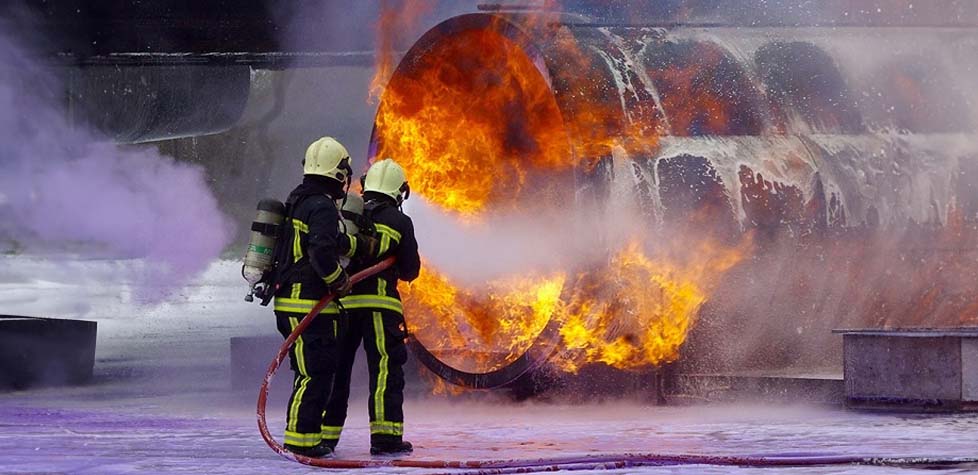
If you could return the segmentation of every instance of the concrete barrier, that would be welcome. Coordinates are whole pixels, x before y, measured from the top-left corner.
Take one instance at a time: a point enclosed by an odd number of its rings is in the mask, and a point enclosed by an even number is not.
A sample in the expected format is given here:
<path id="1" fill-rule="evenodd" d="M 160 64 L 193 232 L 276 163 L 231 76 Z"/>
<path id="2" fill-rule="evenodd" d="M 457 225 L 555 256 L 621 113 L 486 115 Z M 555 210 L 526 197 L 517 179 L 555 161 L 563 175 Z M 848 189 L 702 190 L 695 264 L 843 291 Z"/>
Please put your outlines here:
<path id="1" fill-rule="evenodd" d="M 0 315 L 0 389 L 24 389 L 29 387 L 83 383 L 91 379 L 93 373 L 96 343 L 97 323 L 88 321 Z"/>
<path id="2" fill-rule="evenodd" d="M 864 409 L 956 411 L 978 411 L 978 328 L 958 328 L 952 329 L 839 330 L 844 339 L 844 369 L 847 407 Z"/>

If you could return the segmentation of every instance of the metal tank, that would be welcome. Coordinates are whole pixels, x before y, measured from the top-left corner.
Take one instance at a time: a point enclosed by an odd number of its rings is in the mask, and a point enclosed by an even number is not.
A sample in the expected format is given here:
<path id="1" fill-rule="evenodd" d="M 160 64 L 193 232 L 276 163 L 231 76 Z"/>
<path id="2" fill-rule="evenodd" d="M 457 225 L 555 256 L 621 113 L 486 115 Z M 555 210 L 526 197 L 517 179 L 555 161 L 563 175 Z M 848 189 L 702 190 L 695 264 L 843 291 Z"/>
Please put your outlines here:
<path id="1" fill-rule="evenodd" d="M 554 97 L 570 139 L 570 149 L 581 165 L 575 175 L 577 202 L 607 199 L 614 182 L 625 181 L 642 205 L 651 226 L 680 226 L 693 213 L 707 211 L 709 225 L 696 231 L 726 236 L 752 232 L 762 240 L 782 236 L 832 235 L 853 228 L 899 228 L 911 223 L 946 223 L 951 205 L 973 220 L 978 214 L 978 202 L 971 184 L 976 182 L 978 152 L 974 108 L 965 99 L 974 88 L 978 34 L 972 28 L 758 27 L 624 25 L 592 22 L 581 16 L 491 12 L 457 16 L 441 23 L 422 36 L 406 54 L 391 78 L 390 85 L 424 67 L 425 55 L 471 31 L 493 31 L 528 55 Z M 485 373 L 464 372 L 445 363 L 415 339 L 411 344 L 421 362 L 450 382 L 477 389 L 510 385 L 544 363 L 557 348 L 557 329 L 551 321 L 528 351 L 501 369 Z M 602 117 L 587 117 L 599 104 Z"/>

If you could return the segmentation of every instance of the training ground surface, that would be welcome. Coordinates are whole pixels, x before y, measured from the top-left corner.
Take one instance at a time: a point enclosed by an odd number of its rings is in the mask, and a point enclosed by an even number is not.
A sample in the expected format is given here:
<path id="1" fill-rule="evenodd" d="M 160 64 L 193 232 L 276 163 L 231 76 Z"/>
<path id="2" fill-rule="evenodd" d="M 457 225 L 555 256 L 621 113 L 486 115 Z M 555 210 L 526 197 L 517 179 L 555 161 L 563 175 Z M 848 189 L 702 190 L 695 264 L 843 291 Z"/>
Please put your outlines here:
<path id="1" fill-rule="evenodd" d="M 96 320 L 100 326 L 94 382 L 85 386 L 0 393 L 0 473 L 152 474 L 157 473 L 255 474 L 323 473 L 322 469 L 302 466 L 276 456 L 261 440 L 255 423 L 254 404 L 259 380 L 252 391 L 229 390 L 229 337 L 274 334 L 271 310 L 242 302 L 244 288 L 236 263 L 216 263 L 204 275 L 157 306 L 132 304 L 140 296 L 127 285 L 106 282 L 114 276 L 139 264 L 115 261 L 54 263 L 33 258 L 0 256 L 0 313 Z M 743 455 L 801 454 L 915 457 L 978 457 L 978 415 L 903 415 L 855 413 L 823 408 L 761 404 L 657 407 L 626 401 L 568 405 L 553 403 L 513 404 L 498 396 L 477 397 L 413 396 L 406 405 L 408 439 L 417 445 L 412 460 L 500 460 L 630 452 L 676 454 Z M 836 466 L 769 469 L 701 466 L 635 467 L 594 473 L 865 473 L 934 474 L 933 470 L 859 466 Z M 340 458 L 369 459 L 365 399 L 362 380 L 355 389 L 348 426 L 338 449 Z M 281 436 L 285 396 L 279 387 L 268 406 L 272 433 Z M 364 469 L 363 473 L 429 473 L 415 468 Z M 978 466 L 949 468 L 942 473 L 978 473 Z M 407 381 L 417 394 L 428 384 L 422 380 Z M 277 378 L 290 378 L 287 367 Z"/>

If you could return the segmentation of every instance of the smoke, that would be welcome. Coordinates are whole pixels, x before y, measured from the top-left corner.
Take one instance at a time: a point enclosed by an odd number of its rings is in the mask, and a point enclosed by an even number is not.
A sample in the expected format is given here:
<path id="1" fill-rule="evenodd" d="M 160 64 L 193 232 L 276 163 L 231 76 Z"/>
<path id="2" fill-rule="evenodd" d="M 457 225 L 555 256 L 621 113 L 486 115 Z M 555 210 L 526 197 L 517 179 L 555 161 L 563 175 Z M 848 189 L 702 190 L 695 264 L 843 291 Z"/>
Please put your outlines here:
<path id="1" fill-rule="evenodd" d="M 675 239 L 650 228 L 634 190 L 634 176 L 625 151 L 618 147 L 614 148 L 613 178 L 606 201 L 597 202 L 582 200 L 572 203 L 562 202 L 559 198 L 535 196 L 542 202 L 561 203 L 553 206 L 529 205 L 505 212 L 490 210 L 474 218 L 462 218 L 457 214 L 428 203 L 422 196 L 405 201 L 404 209 L 413 219 L 422 256 L 435 268 L 462 283 L 472 285 L 504 277 L 550 274 L 585 269 L 608 259 L 609 253 L 619 249 L 631 239 L 643 237 L 646 250 L 658 253 L 671 252 Z M 567 187 L 576 186 L 569 180 L 560 184 Z"/>
<path id="2" fill-rule="evenodd" d="M 543 214 L 528 215 L 520 213 L 486 215 L 476 220 L 461 220 L 452 212 L 448 212 L 428 203 L 422 198 L 413 198 L 405 204 L 405 210 L 414 221 L 421 254 L 431 266 L 464 283 L 474 285 L 501 277 L 531 273 L 545 274 L 566 269 L 569 265 L 577 265 L 591 257 L 584 250 L 598 238 L 598 233 L 587 234 L 580 231 L 588 225 L 585 210 L 554 211 Z M 581 239 L 555 239 L 555 236 L 579 235 Z"/>
<path id="3" fill-rule="evenodd" d="M 63 87 L 51 70 L 37 63 L 27 48 L 7 35 L 0 35 L 0 132 L 4 144 L 0 157 L 0 241 L 13 240 L 26 252 L 75 250 L 89 257 L 139 259 L 145 265 L 136 265 L 129 271 L 138 300 L 157 301 L 195 275 L 220 253 L 230 238 L 232 229 L 207 186 L 202 170 L 160 154 L 153 148 L 114 145 L 82 125 L 69 123 L 63 113 Z"/>

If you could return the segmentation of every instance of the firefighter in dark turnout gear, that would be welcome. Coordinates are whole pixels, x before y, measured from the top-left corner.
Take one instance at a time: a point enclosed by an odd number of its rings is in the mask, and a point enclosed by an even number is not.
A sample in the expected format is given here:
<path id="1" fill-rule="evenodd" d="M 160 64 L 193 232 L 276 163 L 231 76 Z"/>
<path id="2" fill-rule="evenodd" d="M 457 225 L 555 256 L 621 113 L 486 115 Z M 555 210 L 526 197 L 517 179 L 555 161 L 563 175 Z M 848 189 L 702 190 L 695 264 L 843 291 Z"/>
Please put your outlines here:
<path id="1" fill-rule="evenodd" d="M 398 280 L 413 281 L 420 272 L 420 260 L 412 220 L 400 210 L 401 202 L 410 194 L 404 170 L 390 158 L 373 163 L 363 180 L 364 216 L 373 223 L 374 237 L 378 242 L 374 258 L 356 259 L 350 264 L 351 271 L 364 268 L 392 255 L 396 257 L 395 266 L 355 285 L 352 292 L 340 301 L 349 314 L 349 328 L 341 344 L 339 361 L 332 394 L 324 415 L 322 431 L 323 441 L 335 449 L 346 418 L 352 368 L 358 346 L 363 343 L 367 359 L 370 395 L 368 401 L 372 455 L 407 453 L 412 451 L 412 445 L 403 439 L 403 413 L 404 365 L 407 359 L 405 340 L 407 333 L 397 284 Z"/>
<path id="2" fill-rule="evenodd" d="M 351 171 L 349 154 L 340 143 L 329 137 L 324 137 L 309 145 L 304 162 L 304 180 L 291 193 L 286 203 L 286 218 L 279 246 L 277 274 L 280 286 L 275 295 L 274 308 L 279 332 L 286 338 L 319 300 L 328 293 L 344 296 L 351 288 L 346 271 L 339 264 L 340 255 L 354 256 L 357 246 L 356 237 L 339 232 L 339 214 L 334 200 L 343 199 Z M 288 406 L 285 435 L 285 447 L 295 453 L 312 457 L 328 457 L 332 455 L 331 447 L 322 441 L 321 430 L 323 410 L 328 400 L 338 357 L 339 323 L 339 307 L 331 302 L 297 340 L 290 350 L 290 362 L 295 375 L 292 393 Z"/>

